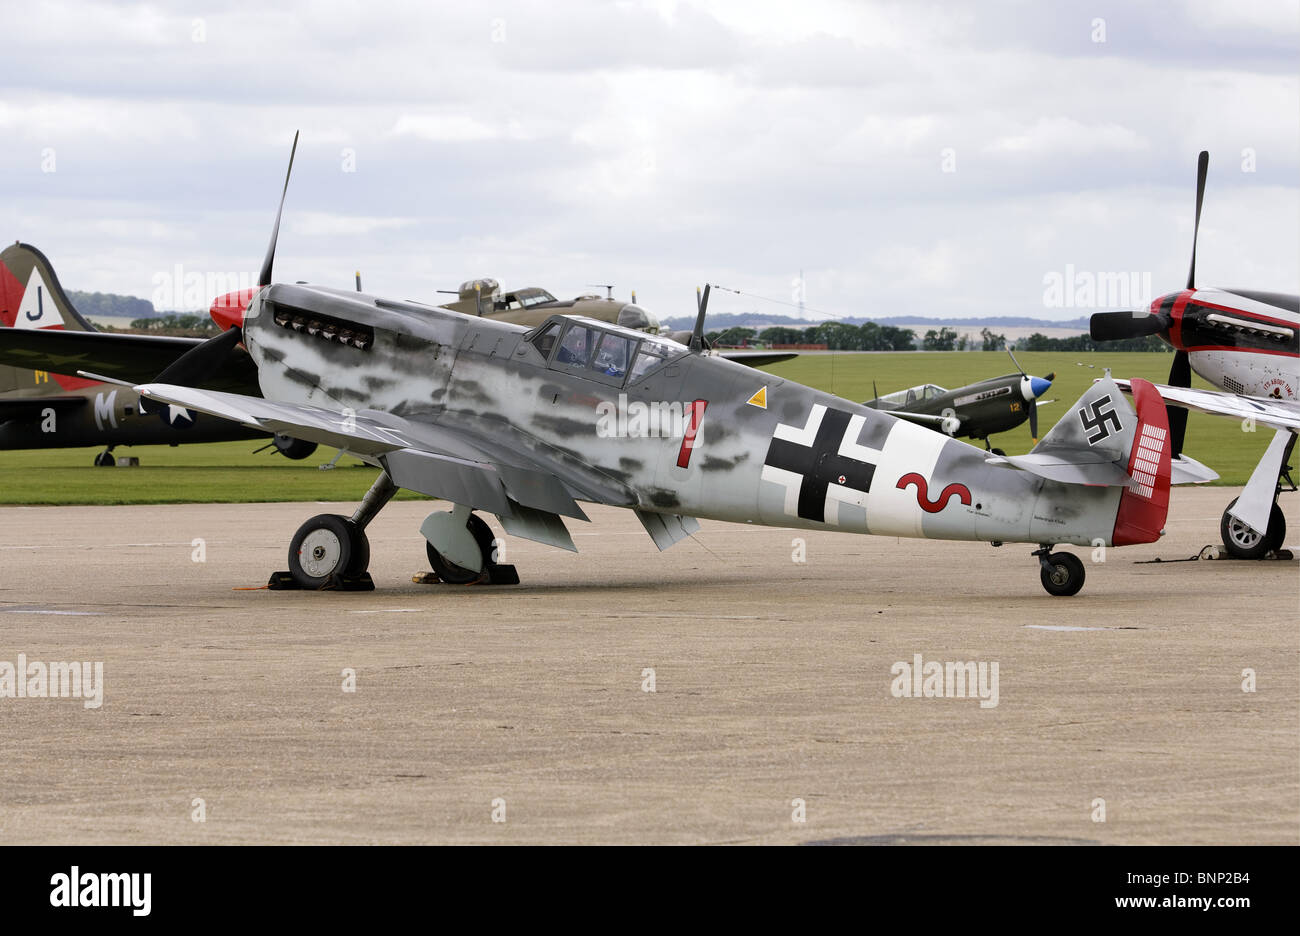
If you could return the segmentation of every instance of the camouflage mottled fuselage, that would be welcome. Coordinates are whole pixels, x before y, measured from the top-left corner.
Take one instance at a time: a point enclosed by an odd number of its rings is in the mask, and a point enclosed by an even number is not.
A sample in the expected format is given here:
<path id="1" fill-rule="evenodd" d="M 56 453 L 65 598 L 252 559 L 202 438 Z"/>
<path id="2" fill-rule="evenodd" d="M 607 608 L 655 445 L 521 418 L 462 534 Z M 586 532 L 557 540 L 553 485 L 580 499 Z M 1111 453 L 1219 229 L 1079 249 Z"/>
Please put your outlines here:
<path id="1" fill-rule="evenodd" d="M 711 355 L 680 352 L 636 381 L 620 385 L 555 369 L 529 339 L 526 328 L 438 309 L 316 287 L 276 285 L 258 294 L 245 315 L 244 341 L 257 364 L 262 393 L 269 400 L 361 413 L 372 409 L 457 433 L 564 468 L 559 477 L 582 479 L 581 490 L 601 492 L 601 501 L 651 512 L 777 526 L 944 539 L 1087 544 L 1110 541 L 1121 488 L 1059 484 L 1016 469 L 987 463 L 984 451 L 878 411 Z M 679 433 L 658 437 L 612 436 L 602 429 L 602 404 L 618 404 L 622 393 L 626 404 L 705 403 L 692 446 Z M 286 310 L 306 311 L 370 330 L 374 338 L 363 350 L 275 324 Z M 604 325 L 605 330 L 644 340 L 644 335 Z M 753 399 L 766 386 L 765 401 Z"/>

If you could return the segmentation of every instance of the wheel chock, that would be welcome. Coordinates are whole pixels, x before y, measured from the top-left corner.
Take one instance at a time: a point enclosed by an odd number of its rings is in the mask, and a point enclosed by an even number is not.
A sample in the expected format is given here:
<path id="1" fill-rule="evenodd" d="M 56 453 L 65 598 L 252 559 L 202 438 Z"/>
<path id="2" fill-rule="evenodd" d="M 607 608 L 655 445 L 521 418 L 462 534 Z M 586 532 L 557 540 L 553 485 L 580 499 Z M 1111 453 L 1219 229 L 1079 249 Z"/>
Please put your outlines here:
<path id="1" fill-rule="evenodd" d="M 326 585 L 314 590 L 361 591 L 372 591 L 376 589 L 372 578 L 368 572 L 363 572 L 355 576 L 332 576 Z M 310 590 L 297 583 L 288 571 L 273 572 L 267 584 L 268 590 Z"/>

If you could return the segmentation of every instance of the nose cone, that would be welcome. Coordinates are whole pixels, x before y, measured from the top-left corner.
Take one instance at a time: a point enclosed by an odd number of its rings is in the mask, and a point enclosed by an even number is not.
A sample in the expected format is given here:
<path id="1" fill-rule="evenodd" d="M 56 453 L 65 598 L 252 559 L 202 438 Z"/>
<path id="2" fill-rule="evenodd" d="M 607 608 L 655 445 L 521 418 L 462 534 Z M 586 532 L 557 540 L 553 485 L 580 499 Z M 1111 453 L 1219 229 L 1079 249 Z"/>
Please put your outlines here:
<path id="1" fill-rule="evenodd" d="M 245 313 L 250 302 L 261 287 L 251 287 L 246 289 L 230 292 L 223 295 L 214 300 L 210 309 L 210 316 L 216 322 L 223 332 L 228 330 L 232 327 L 242 326 Z"/>
<path id="2" fill-rule="evenodd" d="M 1030 399 L 1036 399 L 1040 397 L 1049 390 L 1053 382 L 1049 379 L 1038 377 L 1029 377 L 1029 385 Z"/>

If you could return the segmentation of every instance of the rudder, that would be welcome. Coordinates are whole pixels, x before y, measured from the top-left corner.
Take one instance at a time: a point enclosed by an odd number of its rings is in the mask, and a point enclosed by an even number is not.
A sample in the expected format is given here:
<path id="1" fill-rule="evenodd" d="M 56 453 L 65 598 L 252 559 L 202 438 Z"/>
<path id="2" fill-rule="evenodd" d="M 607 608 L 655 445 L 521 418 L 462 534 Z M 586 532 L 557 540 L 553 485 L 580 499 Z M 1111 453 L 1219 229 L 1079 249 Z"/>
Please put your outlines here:
<path id="1" fill-rule="evenodd" d="M 1136 378 L 1130 381 L 1138 422 L 1128 460 L 1128 471 L 1132 480 L 1122 493 L 1111 542 L 1117 546 L 1154 542 L 1159 539 L 1166 521 L 1170 497 L 1171 469 L 1170 431 L 1164 401 L 1149 381 Z"/>

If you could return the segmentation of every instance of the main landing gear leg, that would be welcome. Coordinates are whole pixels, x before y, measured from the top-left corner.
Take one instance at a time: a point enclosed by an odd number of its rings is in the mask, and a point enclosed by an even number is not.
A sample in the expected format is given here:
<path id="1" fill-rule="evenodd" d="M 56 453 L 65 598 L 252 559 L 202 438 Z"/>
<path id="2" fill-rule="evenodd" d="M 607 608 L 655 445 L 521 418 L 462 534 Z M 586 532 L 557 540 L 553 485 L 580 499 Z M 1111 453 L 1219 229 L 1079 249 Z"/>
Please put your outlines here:
<path id="1" fill-rule="evenodd" d="M 1046 544 L 1031 554 L 1037 556 L 1040 562 L 1040 577 L 1043 586 L 1048 593 L 1055 596 L 1072 596 L 1079 592 L 1084 583 L 1086 575 L 1083 563 L 1075 555 L 1068 553 L 1052 553 L 1052 545 Z"/>
<path id="2" fill-rule="evenodd" d="M 364 529 L 398 490 L 386 472 L 382 471 L 350 519 L 337 515 L 317 515 L 302 525 L 294 536 L 289 549 L 289 573 L 275 573 L 270 580 L 270 588 L 373 590 L 373 581 L 367 571 L 371 551 Z"/>
<path id="3" fill-rule="evenodd" d="M 1221 538 L 1227 554 L 1236 559 L 1261 559 L 1282 547 L 1286 532 L 1285 516 L 1276 501 L 1281 491 L 1281 478 L 1285 476 L 1290 480 L 1288 462 L 1296 441 L 1295 433 L 1279 431 L 1249 480 L 1241 495 L 1229 503 L 1221 518 Z M 1245 516 L 1261 518 L 1248 523 L 1234 513 L 1234 508 L 1241 502 Z M 1256 526 L 1264 527 L 1262 533 Z M 1267 521 L 1261 522 L 1266 515 Z"/>
<path id="4" fill-rule="evenodd" d="M 429 515 L 419 530 L 426 539 L 426 551 L 430 564 L 440 580 L 448 584 L 519 584 L 519 578 L 514 565 L 497 564 L 498 544 L 486 522 L 464 505 L 457 505 L 450 511 L 437 511 Z"/>

